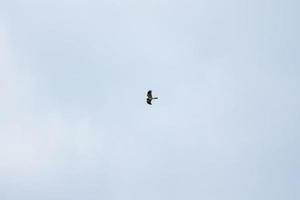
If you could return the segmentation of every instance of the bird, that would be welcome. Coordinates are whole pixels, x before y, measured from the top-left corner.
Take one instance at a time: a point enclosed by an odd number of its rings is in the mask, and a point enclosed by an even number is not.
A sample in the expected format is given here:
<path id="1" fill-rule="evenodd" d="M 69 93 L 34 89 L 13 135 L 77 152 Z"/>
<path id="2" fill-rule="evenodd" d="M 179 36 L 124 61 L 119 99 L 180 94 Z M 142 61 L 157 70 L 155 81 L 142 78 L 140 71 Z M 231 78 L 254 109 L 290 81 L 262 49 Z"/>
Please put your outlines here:
<path id="1" fill-rule="evenodd" d="M 151 105 L 153 104 L 151 103 L 153 99 L 158 99 L 158 97 L 154 97 L 152 96 L 152 92 L 150 89 L 147 93 L 147 102 L 150 106 Z"/>

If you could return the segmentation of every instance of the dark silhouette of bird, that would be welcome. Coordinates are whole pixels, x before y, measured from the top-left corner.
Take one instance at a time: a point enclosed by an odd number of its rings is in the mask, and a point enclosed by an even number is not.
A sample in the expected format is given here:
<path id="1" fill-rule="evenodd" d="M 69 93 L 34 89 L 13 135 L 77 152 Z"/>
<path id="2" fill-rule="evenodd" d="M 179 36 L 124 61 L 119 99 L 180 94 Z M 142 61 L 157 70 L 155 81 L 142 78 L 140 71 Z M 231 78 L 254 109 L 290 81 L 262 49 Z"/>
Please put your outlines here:
<path id="1" fill-rule="evenodd" d="M 147 102 L 150 106 L 151 105 L 153 104 L 151 103 L 153 99 L 158 99 L 158 97 L 154 97 L 152 96 L 152 92 L 150 89 L 147 93 Z"/>

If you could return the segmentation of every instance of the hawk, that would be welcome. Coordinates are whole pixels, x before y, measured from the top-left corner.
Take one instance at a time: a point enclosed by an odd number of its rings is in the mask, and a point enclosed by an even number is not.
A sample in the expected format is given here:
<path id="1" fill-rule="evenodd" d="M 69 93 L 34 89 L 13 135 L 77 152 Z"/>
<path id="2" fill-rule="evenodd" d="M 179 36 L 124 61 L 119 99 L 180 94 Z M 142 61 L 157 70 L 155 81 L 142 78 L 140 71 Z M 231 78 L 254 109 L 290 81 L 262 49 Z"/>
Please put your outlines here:
<path id="1" fill-rule="evenodd" d="M 151 105 L 153 104 L 151 103 L 153 99 L 158 99 L 158 97 L 154 97 L 152 96 L 152 92 L 150 89 L 147 93 L 147 102 L 150 106 Z"/>

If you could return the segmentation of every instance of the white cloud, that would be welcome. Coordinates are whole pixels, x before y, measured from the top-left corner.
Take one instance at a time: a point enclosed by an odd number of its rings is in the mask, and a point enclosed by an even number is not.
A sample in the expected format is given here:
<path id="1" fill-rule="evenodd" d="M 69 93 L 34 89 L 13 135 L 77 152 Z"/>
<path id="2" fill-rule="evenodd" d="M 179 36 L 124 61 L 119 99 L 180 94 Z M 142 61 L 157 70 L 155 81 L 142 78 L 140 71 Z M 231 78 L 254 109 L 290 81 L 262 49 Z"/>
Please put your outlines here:
<path id="1" fill-rule="evenodd" d="M 69 162 L 72 156 L 83 158 L 86 162 L 94 156 L 93 152 L 99 153 L 99 151 L 94 151 L 93 146 L 99 149 L 100 143 L 99 138 L 93 134 L 93 129 L 87 116 L 82 113 L 74 111 L 79 115 L 68 119 L 63 110 L 59 109 L 56 104 L 49 104 L 49 102 L 41 102 L 37 80 L 33 72 L 19 61 L 17 53 L 13 51 L 13 47 L 9 35 L 9 30 L 0 23 L 0 97 L 0 106 L 1 110 L 0 117 L 0 176 L 37 174 L 48 170 L 52 170 L 64 163 Z"/>
<path id="2" fill-rule="evenodd" d="M 299 95 L 297 91 L 299 73 L 294 45 L 299 39 L 294 37 L 296 20 L 285 13 L 297 13 L 291 8 L 285 7 L 281 16 L 276 14 L 279 3 L 264 10 L 264 2 L 252 1 L 248 10 L 249 2 L 193 1 L 171 1 L 159 2 L 123 1 L 117 4 L 101 1 L 53 1 L 45 2 L 33 0 L 24 2 L 7 1 L 10 6 L 5 9 L 7 23 L 1 23 L 0 44 L 0 191 L 9 194 L 5 200 L 24 199 L 143 199 L 187 199 L 186 194 L 190 195 L 188 199 L 275 199 L 281 194 L 292 196 L 297 181 L 299 158 L 297 160 L 299 123 Z M 160 99 L 151 107 L 146 104 L 144 95 L 147 89 L 153 89 Z M 277 26 L 277 19 L 287 23 L 284 30 Z M 111 198 L 102 198 L 104 190 L 112 192 Z M 290 42 L 286 43 L 284 38 L 290 38 Z M 271 31 L 282 30 L 280 34 Z M 282 57 L 283 46 L 286 52 Z M 287 178 L 287 173 L 294 175 Z"/>

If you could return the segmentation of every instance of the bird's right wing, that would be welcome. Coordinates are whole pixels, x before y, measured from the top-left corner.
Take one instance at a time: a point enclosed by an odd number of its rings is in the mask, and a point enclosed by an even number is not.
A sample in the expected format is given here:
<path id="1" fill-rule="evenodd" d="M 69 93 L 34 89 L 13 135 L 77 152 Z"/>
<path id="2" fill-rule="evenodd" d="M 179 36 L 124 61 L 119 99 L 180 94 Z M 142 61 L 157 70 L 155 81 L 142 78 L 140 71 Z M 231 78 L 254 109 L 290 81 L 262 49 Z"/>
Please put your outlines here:
<path id="1" fill-rule="evenodd" d="M 152 105 L 151 100 L 152 99 L 147 99 L 147 103 L 150 105 Z"/>

